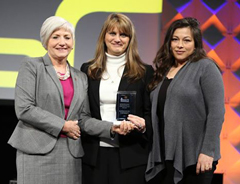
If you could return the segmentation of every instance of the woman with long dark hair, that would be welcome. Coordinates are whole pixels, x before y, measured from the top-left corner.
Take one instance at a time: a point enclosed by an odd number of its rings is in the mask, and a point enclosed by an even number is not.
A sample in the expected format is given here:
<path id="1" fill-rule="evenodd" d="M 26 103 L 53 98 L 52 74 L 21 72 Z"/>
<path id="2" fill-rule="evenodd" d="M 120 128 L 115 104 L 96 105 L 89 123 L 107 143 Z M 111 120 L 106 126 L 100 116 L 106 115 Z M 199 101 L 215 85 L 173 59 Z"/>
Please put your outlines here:
<path id="1" fill-rule="evenodd" d="M 168 29 L 162 46 L 157 53 L 154 63 L 156 69 L 153 80 L 149 86 L 152 92 L 150 96 L 152 104 L 153 143 L 151 152 L 150 152 L 146 177 L 149 183 L 172 184 L 199 184 L 210 184 L 220 156 L 220 142 L 219 137 L 224 119 L 224 90 L 222 78 L 219 69 L 213 60 L 208 58 L 203 48 L 202 36 L 198 21 L 194 18 L 183 18 L 173 22 Z"/>

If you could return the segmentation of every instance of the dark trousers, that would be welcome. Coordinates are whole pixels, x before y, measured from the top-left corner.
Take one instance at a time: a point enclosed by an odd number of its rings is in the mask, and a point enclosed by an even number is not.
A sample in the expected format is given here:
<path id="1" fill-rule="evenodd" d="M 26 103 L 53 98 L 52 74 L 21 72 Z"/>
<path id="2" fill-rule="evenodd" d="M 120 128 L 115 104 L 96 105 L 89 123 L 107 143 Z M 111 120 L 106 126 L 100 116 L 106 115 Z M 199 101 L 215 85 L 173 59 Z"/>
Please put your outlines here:
<path id="1" fill-rule="evenodd" d="M 99 150 L 98 158 L 98 162 L 96 167 L 88 166 L 90 165 L 83 164 L 83 184 L 146 184 L 144 174 L 146 169 L 146 165 L 140 166 L 135 167 L 127 169 L 121 169 L 119 153 L 119 149 L 117 148 L 108 148 L 100 147 Z"/>
<path id="2" fill-rule="evenodd" d="M 204 173 L 200 173 L 198 176 L 196 173 L 196 165 L 193 165 L 186 168 L 183 173 L 183 179 L 177 184 L 211 184 L 214 172 L 216 169 L 217 162 L 213 162 L 213 166 L 211 171 L 208 171 Z M 153 179 L 148 182 L 150 184 L 174 184 L 174 180 L 173 179 L 175 170 L 173 166 L 173 162 L 171 161 L 166 161 L 165 165 L 166 167 L 165 169 L 158 174 Z"/>

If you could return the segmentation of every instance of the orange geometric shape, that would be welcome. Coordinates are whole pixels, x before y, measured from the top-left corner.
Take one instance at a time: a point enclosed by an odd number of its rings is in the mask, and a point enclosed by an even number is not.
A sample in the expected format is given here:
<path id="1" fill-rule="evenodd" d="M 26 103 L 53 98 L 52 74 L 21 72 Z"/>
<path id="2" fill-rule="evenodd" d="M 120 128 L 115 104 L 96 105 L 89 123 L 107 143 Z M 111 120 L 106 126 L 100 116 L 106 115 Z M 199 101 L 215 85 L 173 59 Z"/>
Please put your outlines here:
<path id="1" fill-rule="evenodd" d="M 235 130 L 230 133 L 228 139 L 231 144 L 236 148 L 234 149 L 237 149 L 240 155 L 240 124 Z M 240 171 L 240 166 L 239 169 Z"/>
<path id="2" fill-rule="evenodd" d="M 225 34 L 226 36 L 227 30 L 221 22 L 217 17 L 217 16 L 213 14 L 201 27 L 201 30 L 204 32 L 209 26 L 214 25 L 218 28 L 218 30 L 222 32 L 224 36 Z"/>
<path id="3" fill-rule="evenodd" d="M 224 140 L 227 139 L 228 139 L 229 134 L 235 130 L 240 124 L 240 118 L 232 108 L 230 105 L 225 105 L 225 115 L 224 119 L 225 118 L 224 122 L 222 126 L 222 130 L 221 133 L 220 138 Z"/>
<path id="4" fill-rule="evenodd" d="M 179 12 L 178 14 L 175 14 L 177 15 L 173 17 L 164 27 L 164 29 L 168 29 L 168 28 L 171 24 L 173 21 L 180 19 L 184 18 L 183 17 Z"/>
<path id="5" fill-rule="evenodd" d="M 240 92 L 239 92 L 231 98 L 229 102 L 232 108 L 233 107 L 234 108 L 240 105 Z"/>
<path id="6" fill-rule="evenodd" d="M 231 70 L 233 71 L 237 71 L 240 67 L 240 57 L 238 60 L 234 62 L 231 66 Z"/>
<path id="7" fill-rule="evenodd" d="M 213 58 L 218 65 L 220 67 L 221 71 L 225 71 L 226 67 L 224 62 L 223 64 L 223 62 L 220 58 L 216 53 L 214 50 L 209 50 L 211 51 L 206 54 L 211 58 Z"/>
<path id="8" fill-rule="evenodd" d="M 234 184 L 239 184 L 240 182 L 240 160 L 237 161 L 237 162 L 233 164 L 231 168 L 225 173 L 225 176 L 229 178 Z"/>
<path id="9" fill-rule="evenodd" d="M 233 35 L 236 36 L 240 31 L 240 23 L 233 31 Z"/>
<path id="10" fill-rule="evenodd" d="M 229 141 L 225 139 L 226 140 L 221 140 L 221 145 L 220 149 L 221 153 L 221 158 L 218 163 L 216 173 L 222 173 L 226 174 L 226 173 L 230 168 L 231 170 L 232 165 L 234 165 L 239 159 L 240 161 L 240 156 L 239 152 L 235 149 Z"/>
<path id="11" fill-rule="evenodd" d="M 225 38 L 219 45 L 215 47 L 215 51 L 221 59 L 225 64 L 227 68 L 231 69 L 232 65 L 240 58 L 240 44 L 234 39 L 233 35 L 226 35 Z"/>
<path id="12" fill-rule="evenodd" d="M 223 78 L 224 87 L 225 93 L 225 97 L 227 101 L 230 101 L 231 98 L 237 94 L 240 90 L 240 82 L 237 78 L 230 70 L 226 70 L 223 74 L 222 76 Z"/>

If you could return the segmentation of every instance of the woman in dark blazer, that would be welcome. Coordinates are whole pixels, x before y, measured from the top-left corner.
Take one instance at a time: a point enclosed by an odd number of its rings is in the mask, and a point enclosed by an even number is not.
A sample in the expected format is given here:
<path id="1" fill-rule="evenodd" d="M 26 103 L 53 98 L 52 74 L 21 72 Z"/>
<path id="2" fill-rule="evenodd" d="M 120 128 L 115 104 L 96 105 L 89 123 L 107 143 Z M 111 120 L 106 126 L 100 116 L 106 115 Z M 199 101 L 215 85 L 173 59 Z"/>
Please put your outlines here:
<path id="1" fill-rule="evenodd" d="M 150 104 L 149 93 L 147 90 L 147 83 L 152 79 L 153 70 L 151 66 L 143 64 L 138 54 L 135 31 L 132 23 L 129 18 L 122 14 L 110 14 L 104 24 L 98 39 L 95 58 L 89 62 L 82 65 L 81 70 L 88 75 L 89 86 L 88 90 L 91 114 L 96 119 L 116 122 L 116 103 L 117 91 L 136 91 L 136 113 L 133 115 L 129 115 L 127 120 L 135 125 L 135 130 L 124 136 L 116 134 L 114 138 L 110 139 L 101 139 L 96 136 L 90 136 L 83 133 L 82 138 L 85 155 L 83 158 L 83 183 L 88 184 L 116 184 L 121 183 L 128 184 L 141 184 L 145 183 L 144 174 L 145 173 L 152 131 L 150 115 Z"/>

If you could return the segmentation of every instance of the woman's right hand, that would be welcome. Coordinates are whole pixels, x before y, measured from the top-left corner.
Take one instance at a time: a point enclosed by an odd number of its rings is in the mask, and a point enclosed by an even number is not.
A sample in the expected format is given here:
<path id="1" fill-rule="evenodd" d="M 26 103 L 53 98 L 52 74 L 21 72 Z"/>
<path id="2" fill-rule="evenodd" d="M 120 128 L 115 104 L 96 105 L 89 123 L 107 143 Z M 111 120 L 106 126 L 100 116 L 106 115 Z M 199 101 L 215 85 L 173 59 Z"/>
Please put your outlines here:
<path id="1" fill-rule="evenodd" d="M 201 153 L 199 155 L 197 164 L 196 169 L 196 174 L 199 175 L 197 174 L 203 173 L 207 171 L 212 170 L 212 166 L 214 158 L 205 154 Z"/>
<path id="2" fill-rule="evenodd" d="M 78 124 L 78 121 L 68 120 L 69 121 L 65 121 L 65 123 L 63 127 L 62 132 L 70 138 L 77 140 L 80 136 L 81 135 L 80 128 Z"/>
<path id="3" fill-rule="evenodd" d="M 134 129 L 136 128 L 134 124 L 128 121 L 123 121 L 119 124 L 121 125 L 113 125 L 111 131 L 115 133 L 117 133 L 121 135 L 125 135 L 129 133 Z"/>

